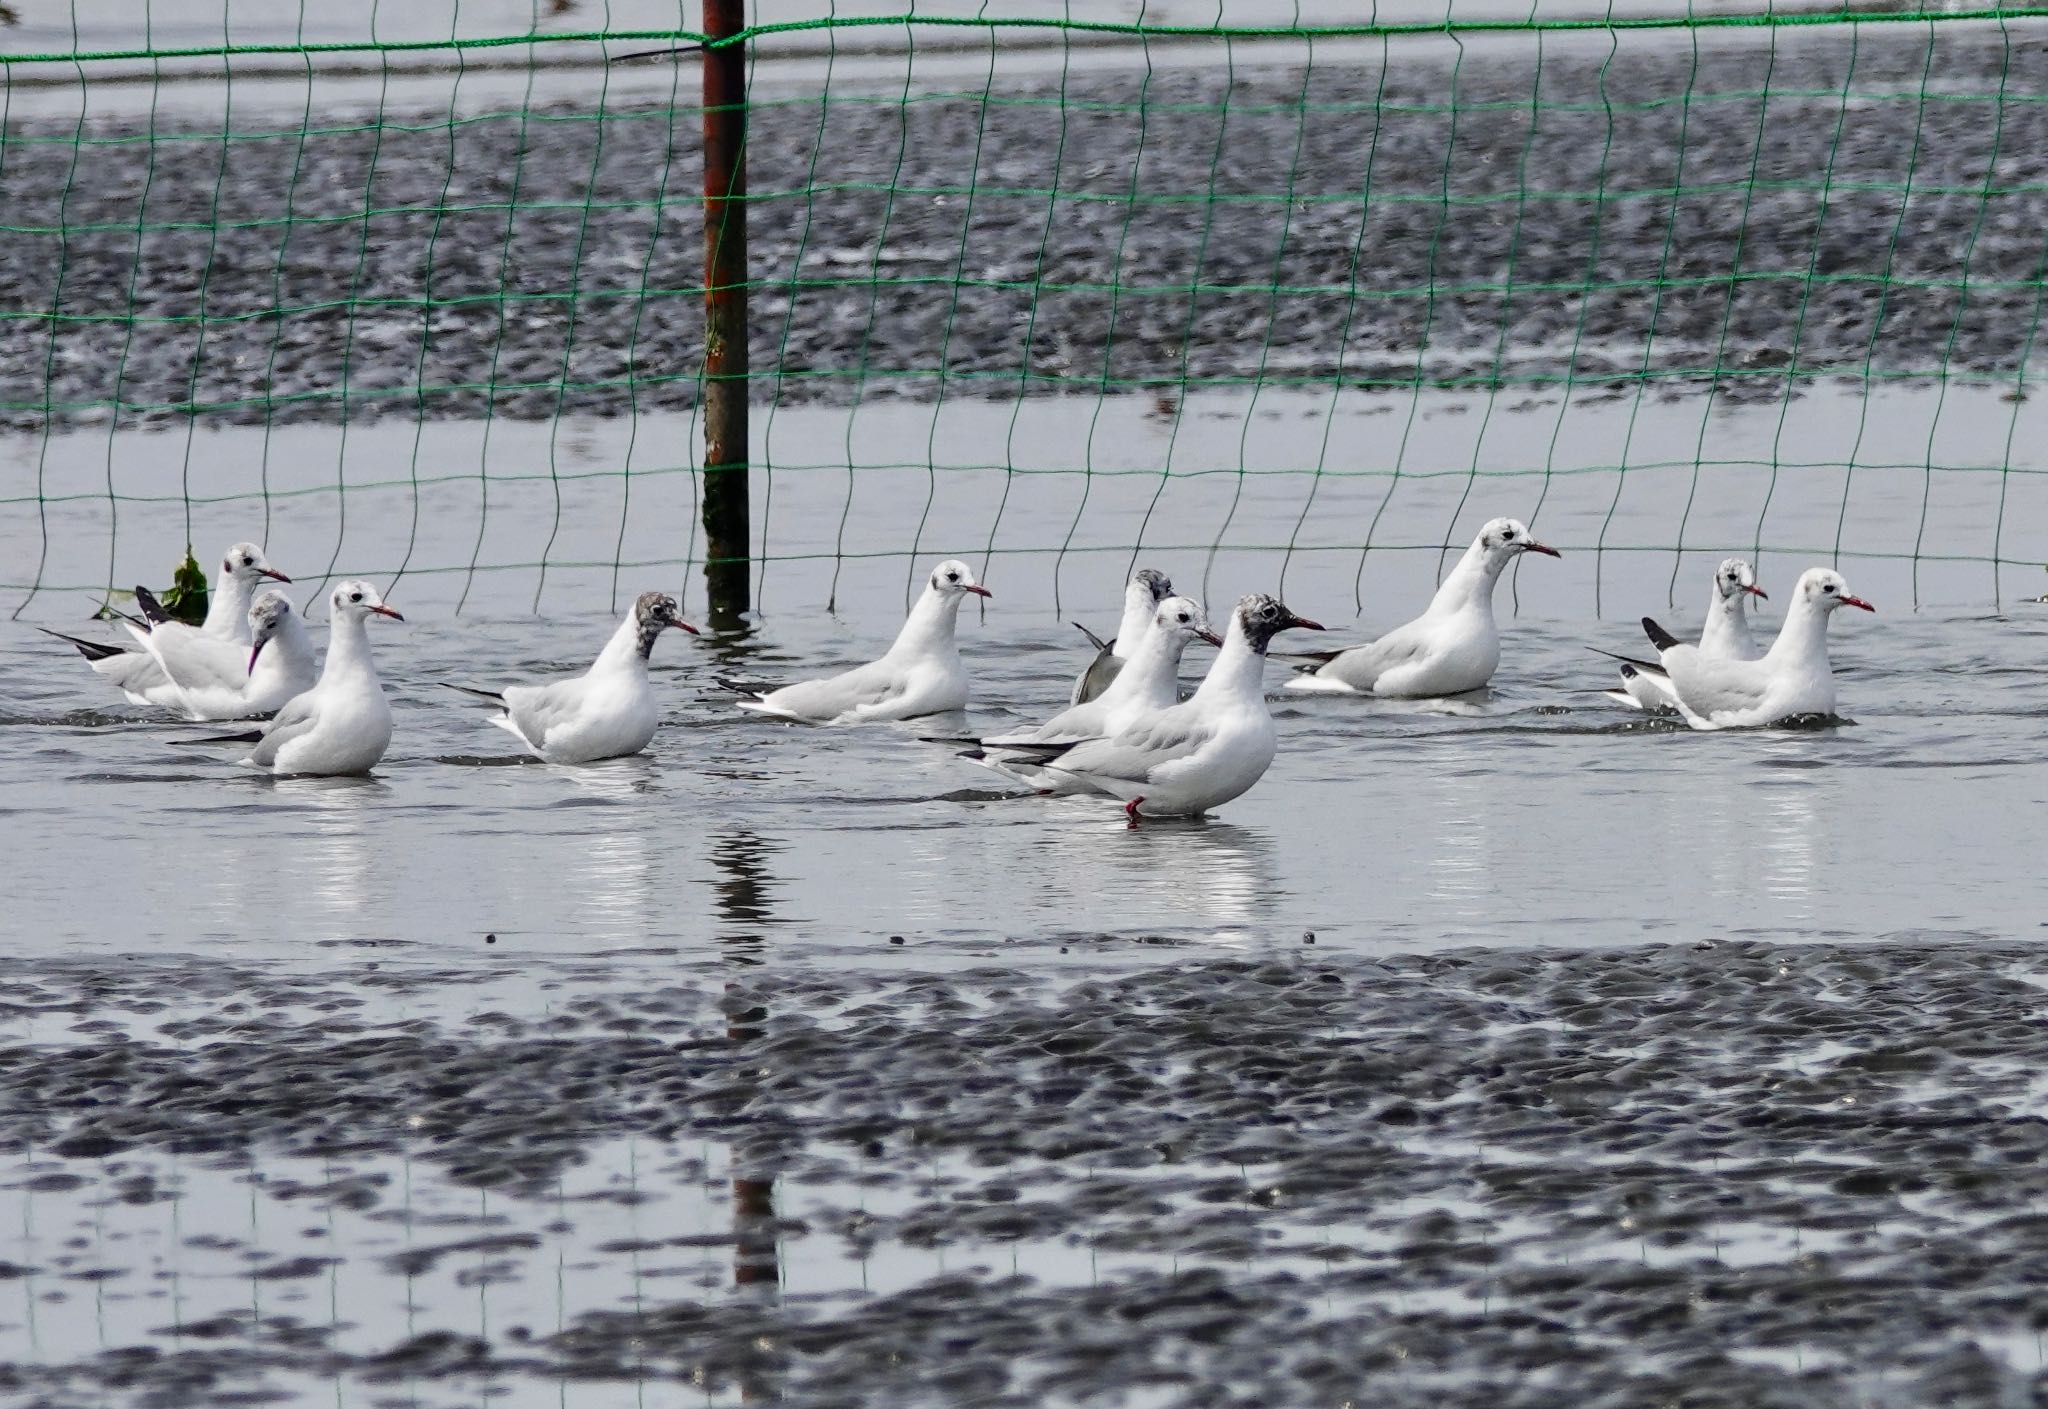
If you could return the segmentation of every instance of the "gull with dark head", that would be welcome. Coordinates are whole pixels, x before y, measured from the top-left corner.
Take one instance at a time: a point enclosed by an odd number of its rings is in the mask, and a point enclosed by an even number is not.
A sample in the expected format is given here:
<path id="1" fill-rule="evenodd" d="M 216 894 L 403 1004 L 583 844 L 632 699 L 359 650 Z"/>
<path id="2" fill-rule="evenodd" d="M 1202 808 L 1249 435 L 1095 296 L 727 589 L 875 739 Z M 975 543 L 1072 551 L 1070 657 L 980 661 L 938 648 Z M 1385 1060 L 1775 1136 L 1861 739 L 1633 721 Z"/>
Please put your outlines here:
<path id="1" fill-rule="evenodd" d="M 209 596 L 208 611 L 202 625 L 195 628 L 172 619 L 143 588 L 137 596 L 147 618 L 148 635 L 169 627 L 176 634 L 196 639 L 193 652 L 206 656 L 223 679 L 231 676 L 251 641 L 249 615 L 258 584 L 266 579 L 287 583 L 292 580 L 269 565 L 260 546 L 243 541 L 225 550 Z M 122 647 L 39 627 L 78 649 L 95 672 L 120 689 L 132 703 L 184 711 L 186 706 L 179 689 L 145 645 Z"/>
<path id="2" fill-rule="evenodd" d="M 1811 568 L 1802 575 L 1794 589 L 1781 630 L 1769 650 L 1758 660 L 1742 660 L 1708 657 L 1700 647 L 1680 642 L 1647 616 L 1642 627 L 1657 648 L 1680 711 L 1693 728 L 1705 730 L 1767 726 L 1798 718 L 1835 715 L 1836 689 L 1828 652 L 1828 623 L 1834 611 L 1846 606 L 1874 612 L 1872 604 L 1849 593 L 1841 575 L 1828 568 Z"/>
<path id="3" fill-rule="evenodd" d="M 934 567 L 892 646 L 880 659 L 834 676 L 766 690 L 720 680 L 722 686 L 747 696 L 738 707 L 787 720 L 832 725 L 908 719 L 962 709 L 969 699 L 969 682 L 954 639 L 960 606 L 968 596 L 991 597 L 964 562 L 949 559 Z"/>
<path id="4" fill-rule="evenodd" d="M 1150 631 L 1159 605 L 1174 594 L 1171 582 L 1164 573 L 1145 567 L 1134 574 L 1126 588 L 1123 612 L 1116 635 L 1106 642 L 1080 623 L 1074 623 L 1096 648 L 1096 656 L 1076 680 L 1069 704 L 1080 705 L 1100 696 L 1116 678 L 1126 662 L 1140 650 L 1144 636 Z"/>
<path id="5" fill-rule="evenodd" d="M 1493 590 L 1504 568 L 1527 551 L 1559 558 L 1559 551 L 1535 540 L 1524 523 L 1509 517 L 1489 521 L 1441 584 L 1423 615 L 1364 645 L 1311 655 L 1312 663 L 1285 684 L 1287 689 L 1331 693 L 1355 693 L 1406 699 L 1451 696 L 1479 690 L 1488 684 L 1500 660 L 1500 637 L 1493 610 Z"/>
<path id="6" fill-rule="evenodd" d="M 1045 767 L 1121 799 L 1134 826 L 1140 816 L 1198 816 L 1245 793 L 1263 776 L 1277 751 L 1277 734 L 1264 692 L 1263 673 L 1269 643 L 1281 630 L 1324 628 L 1295 614 L 1272 595 L 1253 594 L 1239 601 L 1216 659 L 1194 696 L 1186 702 L 1143 713 L 1110 736 L 1046 751 Z"/>
<path id="7" fill-rule="evenodd" d="M 641 594 L 587 671 L 579 675 L 543 684 L 510 686 L 496 692 L 449 684 L 449 688 L 492 702 L 501 708 L 488 722 L 509 732 L 541 759 L 554 763 L 582 763 L 639 753 L 653 737 L 659 716 L 647 669 L 656 640 L 671 627 L 695 635 L 698 629 L 683 620 L 675 597 L 652 591 Z"/>
<path id="8" fill-rule="evenodd" d="M 1090 786 L 1070 774 L 1048 771 L 1038 763 L 1038 754 L 1050 745 L 1071 746 L 1083 740 L 1113 736 L 1139 717 L 1174 706 L 1179 700 L 1179 666 L 1186 647 L 1196 639 L 1221 647 L 1222 641 L 1211 631 L 1203 607 L 1187 597 L 1169 596 L 1160 602 L 1138 636 L 1140 644 L 1102 694 L 1064 710 L 1035 729 L 979 739 L 976 748 L 963 755 L 1007 777 L 1049 794 L 1091 791 Z"/>
<path id="9" fill-rule="evenodd" d="M 370 582 L 354 580 L 339 583 L 329 596 L 332 618 L 328 650 L 319 679 L 312 688 L 294 697 L 260 730 L 191 741 L 197 743 L 250 742 L 256 745 L 243 764 L 279 776 L 333 776 L 367 774 L 385 755 L 393 733 L 392 715 L 371 655 L 367 623 L 373 615 L 404 621 L 400 613 L 386 604 Z M 259 623 L 256 650 L 263 649 L 265 625 Z"/>
<path id="10" fill-rule="evenodd" d="M 1735 557 L 1724 560 L 1717 570 L 1698 650 L 1707 659 L 1754 660 L 1764 655 L 1764 647 L 1756 640 L 1745 608 L 1750 597 L 1768 600 L 1749 562 Z M 1650 713 L 1677 712 L 1678 704 L 1662 665 L 1620 656 L 1621 688 L 1603 692 L 1606 699 Z"/>

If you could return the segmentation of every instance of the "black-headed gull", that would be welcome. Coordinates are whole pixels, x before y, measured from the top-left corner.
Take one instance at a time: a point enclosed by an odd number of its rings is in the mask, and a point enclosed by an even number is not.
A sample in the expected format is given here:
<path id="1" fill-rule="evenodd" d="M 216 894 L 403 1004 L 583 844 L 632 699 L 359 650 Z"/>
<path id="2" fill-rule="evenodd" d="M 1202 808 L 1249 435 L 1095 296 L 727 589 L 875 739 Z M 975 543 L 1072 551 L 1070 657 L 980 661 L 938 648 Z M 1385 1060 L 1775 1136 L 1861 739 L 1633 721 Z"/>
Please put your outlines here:
<path id="1" fill-rule="evenodd" d="M 1510 518 L 1497 518 L 1487 523 L 1438 589 L 1424 614 L 1365 645 L 1313 655 L 1316 662 L 1285 683 L 1288 690 L 1368 694 L 1388 698 L 1427 698 L 1463 694 L 1485 687 L 1500 662 L 1500 638 L 1491 602 L 1496 582 L 1505 566 L 1526 551 L 1559 557 L 1558 551 L 1534 539 L 1525 524 Z"/>
<path id="2" fill-rule="evenodd" d="M 1145 633 L 1149 630 L 1160 604 L 1175 594 L 1168 576 L 1152 568 L 1138 569 L 1127 586 L 1122 615 L 1116 635 L 1106 642 L 1080 623 L 1074 623 L 1096 648 L 1096 655 L 1077 679 L 1070 697 L 1070 705 L 1080 705 L 1100 696 L 1114 681 L 1128 659 L 1134 655 Z"/>
<path id="3" fill-rule="evenodd" d="M 270 591 L 259 596 L 247 612 L 253 638 L 248 649 L 202 636 L 195 629 L 166 621 L 147 631 L 130 627 L 175 689 L 174 707 L 191 720 L 215 721 L 267 716 L 314 685 L 319 670 L 314 648 L 303 621 L 284 592 Z"/>
<path id="4" fill-rule="evenodd" d="M 659 716 L 647 670 L 656 639 L 669 627 L 697 635 L 697 629 L 682 619 L 676 598 L 659 592 L 642 593 L 588 670 L 580 675 L 539 685 L 514 685 L 497 693 L 453 684 L 448 687 L 500 705 L 500 712 L 488 721 L 512 734 L 537 756 L 551 763 L 584 763 L 639 753 L 653 739 Z"/>
<path id="5" fill-rule="evenodd" d="M 891 648 L 878 660 L 831 677 L 764 691 L 724 681 L 718 683 L 748 696 L 738 707 L 798 722 L 837 724 L 901 720 L 962 709 L 969 698 L 969 682 L 954 639 L 959 608 L 967 595 L 991 596 L 964 562 L 949 560 L 936 565 Z"/>
<path id="6" fill-rule="evenodd" d="M 978 748 L 963 755 L 1012 779 L 1049 794 L 1091 791 L 1091 787 L 1072 775 L 1047 773 L 1032 750 L 1112 736 L 1143 715 L 1171 707 L 1179 701 L 1179 666 L 1187 645 L 1198 638 L 1218 647 L 1223 642 L 1210 630 L 1204 609 L 1190 598 L 1170 596 L 1160 602 L 1140 631 L 1122 633 L 1135 647 L 1110 685 L 1097 697 L 1070 707 L 1036 728 L 977 740 Z"/>
<path id="7" fill-rule="evenodd" d="M 1745 608 L 1750 595 L 1767 601 L 1769 595 L 1757 584 L 1755 572 L 1747 561 L 1737 558 L 1723 560 L 1716 572 L 1712 594 L 1698 646 L 1702 656 L 1710 659 L 1759 660 L 1766 649 L 1756 640 Z M 1621 657 L 1622 687 L 1602 693 L 1608 700 L 1651 713 L 1677 712 L 1678 704 L 1662 666 Z"/>
<path id="8" fill-rule="evenodd" d="M 252 638 L 248 616 L 258 583 L 264 578 L 287 583 L 292 580 L 269 565 L 260 546 L 245 542 L 232 545 L 223 555 L 220 571 L 212 586 L 206 618 L 198 629 L 180 624 L 180 628 L 234 649 L 223 654 L 240 662 Z M 38 628 L 76 647 L 96 672 L 122 691 L 132 703 L 182 710 L 179 691 L 146 649 L 111 645 L 44 628 Z"/>
<path id="9" fill-rule="evenodd" d="M 330 595 L 332 619 L 328 649 L 318 683 L 292 699 L 260 731 L 191 741 L 196 743 L 253 742 L 255 747 L 242 764 L 280 776 L 337 776 L 369 773 L 384 756 L 393 734 L 392 715 L 372 658 L 366 622 L 372 614 L 403 621 L 402 614 L 385 604 L 370 582 L 352 580 L 339 583 Z"/>
<path id="10" fill-rule="evenodd" d="M 1759 660 L 1746 661 L 1706 657 L 1698 646 L 1679 642 L 1649 617 L 1643 619 L 1643 628 L 1657 649 L 1684 718 L 1697 730 L 1766 726 L 1808 716 L 1833 716 L 1837 694 L 1828 653 L 1828 621 L 1835 610 L 1847 605 L 1874 612 L 1872 604 L 1848 593 L 1843 577 L 1828 568 L 1811 568 L 1798 580 L 1776 641 Z"/>
<path id="11" fill-rule="evenodd" d="M 1080 742 L 1048 758 L 1045 766 L 1122 799 L 1133 826 L 1140 816 L 1188 816 L 1200 814 L 1242 795 L 1264 775 L 1277 750 L 1277 735 L 1264 692 L 1263 672 L 1268 644 L 1276 633 L 1292 628 L 1323 629 L 1319 624 L 1299 617 L 1273 596 L 1255 593 L 1238 602 L 1219 653 L 1199 688 L 1187 702 L 1143 714 L 1110 737 Z"/>

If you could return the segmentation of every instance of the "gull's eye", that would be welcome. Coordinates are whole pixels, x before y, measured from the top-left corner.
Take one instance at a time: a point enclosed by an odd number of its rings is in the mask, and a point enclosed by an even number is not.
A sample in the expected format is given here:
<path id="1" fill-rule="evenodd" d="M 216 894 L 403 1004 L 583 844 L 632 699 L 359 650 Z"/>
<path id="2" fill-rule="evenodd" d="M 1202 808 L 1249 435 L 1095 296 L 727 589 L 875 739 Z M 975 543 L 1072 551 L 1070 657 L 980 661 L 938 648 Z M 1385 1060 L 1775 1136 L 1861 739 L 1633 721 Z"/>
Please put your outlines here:
<path id="1" fill-rule="evenodd" d="M 1183 613 L 1178 616 L 1178 621 L 1183 624 L 1189 623 L 1191 619 L 1188 615 Z"/>
<path id="2" fill-rule="evenodd" d="M 1504 529 L 1501 535 L 1503 541 L 1512 541 L 1515 537 L 1515 531 L 1512 529 Z"/>
<path id="3" fill-rule="evenodd" d="M 350 601 L 360 603 L 363 599 L 361 592 L 351 594 Z"/>
<path id="4" fill-rule="evenodd" d="M 1837 590 L 1835 584 L 1824 584 L 1823 591 L 1828 594 L 1835 594 Z"/>
<path id="5" fill-rule="evenodd" d="M 958 573 L 947 573 L 947 581 L 952 582 L 958 582 Z"/>

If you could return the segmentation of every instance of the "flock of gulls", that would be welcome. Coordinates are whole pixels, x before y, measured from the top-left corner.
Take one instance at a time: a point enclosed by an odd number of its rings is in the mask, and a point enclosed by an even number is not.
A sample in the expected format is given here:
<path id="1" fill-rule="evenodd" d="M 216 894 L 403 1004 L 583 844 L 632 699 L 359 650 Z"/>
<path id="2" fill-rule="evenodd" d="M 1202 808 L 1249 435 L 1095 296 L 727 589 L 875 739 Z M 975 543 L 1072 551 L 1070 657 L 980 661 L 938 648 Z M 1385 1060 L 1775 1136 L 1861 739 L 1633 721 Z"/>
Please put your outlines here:
<path id="1" fill-rule="evenodd" d="M 1265 657 L 1281 632 L 1325 629 L 1265 593 L 1241 598 L 1219 638 L 1198 601 L 1174 593 L 1168 577 L 1147 567 L 1129 581 L 1120 626 L 1079 675 L 1068 707 L 1039 726 L 991 736 L 924 735 L 1037 794 L 1098 794 L 1121 801 L 1128 817 L 1201 815 L 1245 793 L 1267 772 L 1278 746 L 1264 682 Z M 54 632 L 131 701 L 202 721 L 264 719 L 258 728 L 188 742 L 253 745 L 243 763 L 280 776 L 367 774 L 385 757 L 394 722 L 371 652 L 370 618 L 404 619 L 367 581 L 342 581 L 330 592 L 331 630 L 323 663 L 291 598 L 263 583 L 290 582 L 252 543 L 226 551 L 203 624 L 175 621 L 147 589 L 136 590 L 141 616 L 122 620 L 133 644 L 119 645 Z M 1799 578 L 1775 642 L 1759 643 L 1745 608 L 1765 594 L 1749 564 L 1732 558 L 1718 567 L 1700 642 L 1683 643 L 1648 617 L 1642 622 L 1657 659 L 1619 658 L 1620 683 L 1607 697 L 1632 709 L 1679 715 L 1696 730 L 1756 727 L 1834 713 L 1836 694 L 1827 646 L 1828 618 L 1843 605 L 1874 611 L 1832 569 L 1812 568 Z M 1514 518 L 1487 522 L 1419 617 L 1363 645 L 1313 652 L 1273 652 L 1300 665 L 1287 690 L 1412 699 L 1453 697 L 1486 688 L 1502 655 L 1492 596 L 1504 567 L 1525 553 L 1560 556 Z M 671 595 L 642 593 L 586 671 L 573 677 L 493 689 L 448 685 L 494 708 L 490 720 L 545 762 L 572 764 L 630 755 L 647 747 L 659 721 L 647 667 L 657 639 L 671 627 L 696 635 Z M 935 566 L 893 644 L 878 660 L 838 674 L 771 689 L 719 679 L 746 710 L 797 724 L 840 726 L 951 714 L 966 707 L 971 687 L 955 641 L 959 609 L 968 596 L 990 597 L 966 563 L 951 559 Z M 1181 657 L 1199 639 L 1218 652 L 1193 695 L 1181 698 Z"/>

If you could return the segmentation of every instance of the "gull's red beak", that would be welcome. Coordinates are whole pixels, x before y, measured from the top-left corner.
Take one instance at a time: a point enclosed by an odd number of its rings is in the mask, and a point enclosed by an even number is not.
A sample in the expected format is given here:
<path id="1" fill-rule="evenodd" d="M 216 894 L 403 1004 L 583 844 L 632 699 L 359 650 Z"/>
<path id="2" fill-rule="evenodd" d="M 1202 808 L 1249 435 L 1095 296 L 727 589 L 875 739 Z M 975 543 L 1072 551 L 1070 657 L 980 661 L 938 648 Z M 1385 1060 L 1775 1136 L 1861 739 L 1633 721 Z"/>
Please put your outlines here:
<path id="1" fill-rule="evenodd" d="M 986 598 L 992 598 L 992 594 L 986 587 L 976 584 L 964 586 L 964 591 Z"/>
<path id="2" fill-rule="evenodd" d="M 1745 587 L 1744 591 L 1764 600 L 1768 600 L 1768 594 L 1759 586 L 1753 584 Z"/>
<path id="3" fill-rule="evenodd" d="M 1203 630 L 1196 633 L 1197 637 L 1214 647 L 1220 648 L 1223 643 L 1222 638 L 1212 631 L 1208 630 Z"/>
<path id="4" fill-rule="evenodd" d="M 1548 545 L 1532 540 L 1525 540 L 1524 546 L 1525 550 L 1539 553 L 1556 558 L 1561 558 L 1561 553 L 1556 549 Z"/>
<path id="5" fill-rule="evenodd" d="M 1327 629 L 1323 625 L 1317 622 L 1297 616 L 1290 616 L 1287 625 L 1292 628 L 1306 629 L 1320 631 Z"/>
<path id="6" fill-rule="evenodd" d="M 698 628 L 677 618 L 669 623 L 671 627 L 682 630 L 693 635 L 701 634 Z"/>
<path id="7" fill-rule="evenodd" d="M 1841 604 L 1857 607 L 1874 613 L 1875 609 L 1873 605 L 1866 600 L 1844 593 L 1840 598 Z"/>
<path id="8" fill-rule="evenodd" d="M 290 577 L 279 571 L 269 568 L 260 569 L 260 575 L 279 582 L 288 584 L 293 581 Z"/>
<path id="9" fill-rule="evenodd" d="M 252 675 L 259 656 L 268 638 L 254 642 L 249 656 L 247 674 Z"/>
<path id="10" fill-rule="evenodd" d="M 400 612 L 386 605 L 380 604 L 368 608 L 372 612 L 403 622 L 405 619 Z"/>

